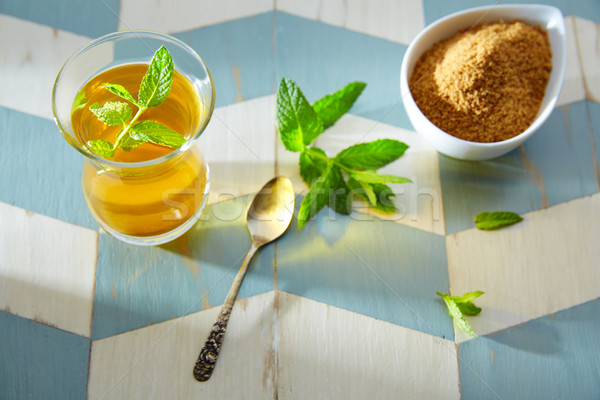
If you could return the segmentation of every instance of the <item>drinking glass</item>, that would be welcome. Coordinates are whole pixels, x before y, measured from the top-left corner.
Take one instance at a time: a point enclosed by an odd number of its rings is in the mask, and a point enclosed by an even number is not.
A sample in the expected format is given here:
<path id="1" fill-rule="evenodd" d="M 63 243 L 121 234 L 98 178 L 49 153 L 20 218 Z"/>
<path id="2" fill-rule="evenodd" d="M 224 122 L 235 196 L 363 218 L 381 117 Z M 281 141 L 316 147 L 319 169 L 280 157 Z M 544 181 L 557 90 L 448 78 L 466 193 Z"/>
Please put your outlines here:
<path id="1" fill-rule="evenodd" d="M 158 245 L 175 239 L 190 229 L 199 218 L 208 196 L 209 186 L 209 169 L 197 141 L 209 122 L 214 108 L 215 94 L 213 81 L 208 67 L 199 55 L 185 43 L 171 36 L 147 31 L 123 31 L 106 35 L 90 42 L 71 56 L 59 72 L 52 91 L 52 105 L 55 121 L 63 136 L 70 145 L 85 156 L 82 174 L 82 189 L 88 207 L 95 220 L 108 233 L 120 240 L 136 245 Z M 187 140 L 181 147 L 153 158 L 140 161 L 128 161 L 107 159 L 93 152 L 87 140 L 85 130 L 94 128 L 73 124 L 72 114 L 83 109 L 88 112 L 91 100 L 86 99 L 82 90 L 85 84 L 97 75 L 113 68 L 130 64 L 149 63 L 155 52 L 164 45 L 172 56 L 175 71 L 182 75 L 193 88 L 190 92 L 194 97 L 182 102 L 180 108 L 189 110 L 186 104 L 198 104 L 194 109 L 198 111 L 185 116 L 191 121 L 190 132 L 181 132 Z M 173 124 L 183 117 L 178 111 L 168 113 L 168 118 Z M 129 91 L 135 98 L 137 89 Z M 127 153 L 133 155 L 137 148 Z M 115 95 L 115 100 L 123 101 Z"/>

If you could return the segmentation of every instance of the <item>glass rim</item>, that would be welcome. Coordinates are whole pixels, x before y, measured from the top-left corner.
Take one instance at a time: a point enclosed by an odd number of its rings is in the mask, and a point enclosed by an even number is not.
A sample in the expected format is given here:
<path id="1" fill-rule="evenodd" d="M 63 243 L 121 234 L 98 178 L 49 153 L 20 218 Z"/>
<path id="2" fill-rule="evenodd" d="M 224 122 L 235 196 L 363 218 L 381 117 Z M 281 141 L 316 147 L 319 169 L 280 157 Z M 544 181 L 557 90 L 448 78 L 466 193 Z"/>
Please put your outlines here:
<path id="1" fill-rule="evenodd" d="M 215 91 L 213 77 L 207 65 L 202 58 L 191 46 L 179 39 L 169 35 L 158 32 L 146 30 L 122 30 L 107 34 L 92 40 L 81 47 L 70 56 L 64 63 L 60 69 L 55 79 L 52 90 L 51 101 L 54 121 L 69 144 L 85 156 L 100 165 L 123 169 L 128 169 L 148 167 L 160 164 L 178 156 L 188 150 L 194 143 L 205 129 L 211 119 L 214 110 L 215 102 Z M 100 156 L 94 153 L 83 144 L 79 146 L 74 145 L 68 136 L 70 136 L 65 130 L 58 117 L 56 107 L 56 91 L 63 76 L 63 73 L 68 66 L 83 53 L 99 44 L 117 39 L 124 36 L 143 37 L 170 42 L 182 48 L 194 58 L 195 58 L 205 71 L 210 85 L 210 99 L 207 111 L 207 117 L 202 121 L 195 134 L 186 140 L 186 142 L 179 147 L 164 155 L 153 159 L 143 161 L 131 162 L 114 161 Z"/>

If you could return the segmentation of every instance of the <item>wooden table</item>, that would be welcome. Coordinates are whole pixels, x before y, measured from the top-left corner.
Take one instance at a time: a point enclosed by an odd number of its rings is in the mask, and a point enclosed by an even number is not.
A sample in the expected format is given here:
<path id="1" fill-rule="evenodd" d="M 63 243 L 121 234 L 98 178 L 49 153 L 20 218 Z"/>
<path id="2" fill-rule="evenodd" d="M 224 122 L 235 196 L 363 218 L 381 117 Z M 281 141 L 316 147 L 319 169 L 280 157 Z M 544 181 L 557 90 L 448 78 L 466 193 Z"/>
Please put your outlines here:
<path id="1" fill-rule="evenodd" d="M 463 162 L 443 157 L 414 132 L 401 103 L 398 74 L 406 46 L 423 27 L 448 13 L 493 1 L 446 0 L 264 1 L 145 1 L 9 0 L 0 2 L 0 232 L 0 399 L 146 399 L 150 398 L 275 399 L 600 399 L 600 169 L 600 56 L 598 52 L 600 5 L 597 1 L 547 0 L 563 10 L 568 34 L 568 70 L 558 107 L 540 130 L 520 148 L 500 158 L 484 162 Z M 62 62 L 87 41 L 112 31 L 137 28 L 170 33 L 188 43 L 204 58 L 214 75 L 218 106 L 200 142 L 211 169 L 211 197 L 199 224 L 175 242 L 156 247 L 136 247 L 122 243 L 99 230 L 86 207 L 79 185 L 83 157 L 65 143 L 53 121 L 49 93 Z M 282 75 L 295 79 L 311 102 L 356 80 L 368 83 L 353 109 L 316 141 L 330 155 L 352 144 L 385 138 L 401 140 L 411 146 L 404 156 L 380 171 L 412 178 L 413 184 L 393 185 L 397 213 L 383 217 L 357 205 L 353 214 L 345 217 L 325 208 L 300 231 L 295 220 L 284 238 L 263 248 L 253 262 L 236 303 L 219 363 L 210 382 L 197 383 L 191 369 L 250 243 L 242 218 L 250 196 L 275 174 L 291 177 L 300 201 L 308 189 L 299 177 L 297 155 L 284 150 L 274 124 L 275 92 Z M 486 292 L 476 302 L 484 311 L 468 319 L 479 338 L 470 338 L 455 327 L 436 291 L 458 295 L 475 290 Z M 525 221 L 494 233 L 476 230 L 472 221 L 476 212 L 510 210 L 522 215 Z"/>

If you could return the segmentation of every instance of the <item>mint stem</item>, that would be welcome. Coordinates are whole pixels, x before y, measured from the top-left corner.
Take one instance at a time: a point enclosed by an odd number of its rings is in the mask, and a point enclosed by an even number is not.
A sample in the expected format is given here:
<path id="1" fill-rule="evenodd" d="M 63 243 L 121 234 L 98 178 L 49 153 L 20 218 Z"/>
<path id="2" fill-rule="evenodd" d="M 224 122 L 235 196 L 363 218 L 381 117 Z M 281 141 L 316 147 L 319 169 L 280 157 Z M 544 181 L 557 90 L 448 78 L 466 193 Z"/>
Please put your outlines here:
<path id="1" fill-rule="evenodd" d="M 117 137 L 113 146 L 113 150 L 115 150 L 120 147 L 120 142 L 124 139 L 126 134 L 127 134 L 131 127 L 137 120 L 141 115 L 147 108 L 148 107 L 140 106 L 138 109 L 137 113 L 135 115 L 129 123 L 125 125 L 125 127 L 120 133 Z"/>
<path id="2" fill-rule="evenodd" d="M 322 154 L 315 152 L 310 152 L 311 156 L 314 156 L 319 158 L 325 161 L 329 164 L 330 163 L 332 163 L 336 166 L 348 172 L 352 172 L 355 171 L 354 169 L 347 167 L 344 165 L 335 160 L 335 159 L 324 156 Z M 310 148 L 304 148 L 309 151 L 310 151 Z"/>

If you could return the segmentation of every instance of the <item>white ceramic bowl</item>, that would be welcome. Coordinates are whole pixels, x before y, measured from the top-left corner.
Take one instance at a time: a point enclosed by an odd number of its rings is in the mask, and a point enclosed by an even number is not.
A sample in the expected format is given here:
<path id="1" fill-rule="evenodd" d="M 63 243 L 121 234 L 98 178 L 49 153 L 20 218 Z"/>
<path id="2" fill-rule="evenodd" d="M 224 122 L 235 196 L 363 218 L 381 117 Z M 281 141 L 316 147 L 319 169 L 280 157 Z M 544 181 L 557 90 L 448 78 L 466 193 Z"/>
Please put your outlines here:
<path id="1" fill-rule="evenodd" d="M 400 86 L 404 107 L 415 130 L 440 152 L 450 157 L 466 160 L 486 160 L 500 156 L 516 148 L 532 135 L 547 119 L 555 107 L 563 83 L 566 67 L 566 37 L 563 15 L 558 8 L 542 5 L 498 5 L 474 8 L 455 13 L 438 20 L 425 28 L 412 42 L 405 53 L 401 69 Z M 408 81 L 416 62 L 422 54 L 440 40 L 451 37 L 459 31 L 481 23 L 493 22 L 501 19 L 508 21 L 519 19 L 532 25 L 538 25 L 547 30 L 551 45 L 553 67 L 541 106 L 535 121 L 524 132 L 510 139 L 493 143 L 482 143 L 466 141 L 455 137 L 441 130 L 427 119 L 417 106 L 409 90 Z"/>

